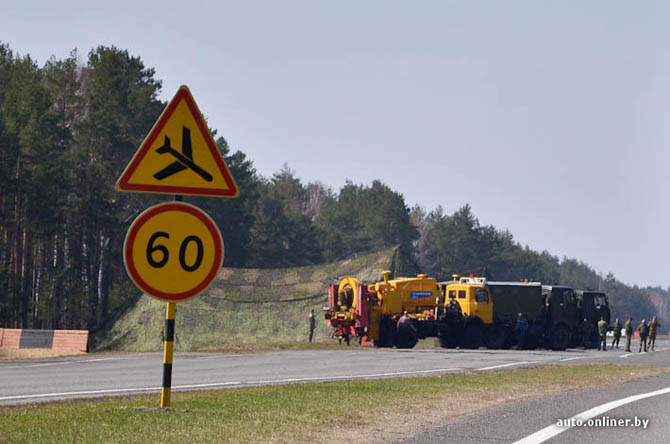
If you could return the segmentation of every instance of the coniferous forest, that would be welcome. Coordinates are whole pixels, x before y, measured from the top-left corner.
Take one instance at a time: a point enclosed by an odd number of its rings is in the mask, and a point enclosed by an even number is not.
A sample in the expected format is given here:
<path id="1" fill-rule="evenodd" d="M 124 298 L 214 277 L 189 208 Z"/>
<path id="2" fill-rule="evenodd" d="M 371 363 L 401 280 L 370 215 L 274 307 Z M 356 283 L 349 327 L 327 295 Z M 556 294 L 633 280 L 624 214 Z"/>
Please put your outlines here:
<path id="1" fill-rule="evenodd" d="M 0 327 L 101 329 L 138 298 L 138 291 L 126 276 L 121 250 L 128 226 L 140 212 L 166 197 L 117 192 L 113 185 L 165 106 L 158 98 L 162 83 L 140 58 L 118 48 L 98 46 L 85 57 L 74 51 L 64 61 L 53 58 L 40 67 L 29 55 L 15 54 L 9 45 L 0 43 L 0 254 Z M 402 194 L 375 180 L 370 186 L 348 183 L 337 191 L 318 183 L 303 183 L 286 165 L 270 178 L 261 177 L 244 153 L 230 146 L 212 128 L 216 141 L 241 191 L 238 200 L 186 198 L 210 214 L 222 229 L 226 249 L 225 266 L 266 268 L 296 266 L 328 262 L 396 245 L 412 255 L 423 271 L 442 280 L 454 274 L 484 273 L 497 280 L 534 280 L 604 290 L 609 294 L 614 316 L 633 316 L 638 320 L 658 313 L 664 321 L 669 293 L 663 289 L 630 287 L 616 280 L 612 274 L 602 275 L 578 260 L 556 257 L 547 252 L 537 252 L 516 242 L 509 231 L 481 225 L 467 204 L 450 215 L 442 209 L 409 208 Z"/>

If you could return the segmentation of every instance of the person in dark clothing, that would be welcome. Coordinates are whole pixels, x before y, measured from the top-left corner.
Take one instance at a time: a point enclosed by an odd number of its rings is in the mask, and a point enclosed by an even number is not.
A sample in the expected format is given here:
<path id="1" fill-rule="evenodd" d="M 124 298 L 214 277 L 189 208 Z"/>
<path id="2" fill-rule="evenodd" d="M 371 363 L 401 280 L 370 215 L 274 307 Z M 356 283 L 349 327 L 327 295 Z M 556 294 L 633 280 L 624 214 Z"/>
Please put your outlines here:
<path id="1" fill-rule="evenodd" d="M 313 308 L 309 316 L 309 342 L 311 343 L 313 339 L 313 335 L 316 327 L 316 319 L 315 315 L 314 310 Z"/>
<path id="2" fill-rule="evenodd" d="M 633 329 L 632 324 L 633 318 L 629 317 L 627 321 L 624 325 L 624 331 L 626 335 L 626 346 L 625 351 L 627 352 L 631 352 L 630 347 L 631 345 L 631 341 L 633 333 Z"/>
<path id="3" fill-rule="evenodd" d="M 518 349 L 524 349 L 526 345 L 526 338 L 528 327 L 528 320 L 524 317 L 523 313 L 518 313 L 515 329 L 516 339 L 517 339 Z"/>
<path id="4" fill-rule="evenodd" d="M 618 318 L 616 318 L 613 327 L 613 339 L 612 343 L 611 348 L 614 348 L 616 343 L 616 349 L 618 349 L 621 335 L 621 329 L 622 327 L 620 322 Z"/>
<path id="5" fill-rule="evenodd" d="M 638 331 L 640 336 L 640 346 L 638 352 L 642 352 L 643 346 L 645 354 L 647 351 L 647 345 L 648 327 L 644 319 L 643 319 L 639 325 L 638 327 Z"/>
<path id="6" fill-rule="evenodd" d="M 447 307 L 448 314 L 449 313 L 453 313 L 462 316 L 462 311 L 460 305 L 455 299 L 451 299 Z"/>
<path id="7" fill-rule="evenodd" d="M 595 346 L 592 339 L 593 333 L 593 326 L 585 317 L 582 323 L 582 328 L 583 344 L 585 349 Z"/>
<path id="8" fill-rule="evenodd" d="M 656 337 L 657 327 L 660 326 L 656 318 L 656 316 L 653 316 L 652 319 L 648 325 L 649 334 L 648 339 L 648 350 L 650 351 L 654 351 Z"/>

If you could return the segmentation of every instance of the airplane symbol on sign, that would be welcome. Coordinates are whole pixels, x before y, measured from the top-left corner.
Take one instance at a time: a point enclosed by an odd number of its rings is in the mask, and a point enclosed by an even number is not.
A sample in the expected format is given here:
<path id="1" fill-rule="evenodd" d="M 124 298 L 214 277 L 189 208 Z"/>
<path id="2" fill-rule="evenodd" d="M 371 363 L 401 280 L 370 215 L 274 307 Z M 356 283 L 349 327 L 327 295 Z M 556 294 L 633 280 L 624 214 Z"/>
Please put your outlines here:
<path id="1" fill-rule="evenodd" d="M 171 147 L 169 137 L 165 136 L 163 145 L 155 150 L 157 153 L 162 154 L 168 153 L 178 159 L 152 176 L 160 181 L 164 179 L 186 169 L 190 169 L 208 182 L 212 182 L 213 178 L 209 173 L 197 165 L 193 160 L 192 147 L 191 142 L 190 131 L 187 127 L 183 126 L 182 137 L 182 151 L 181 153 Z"/>

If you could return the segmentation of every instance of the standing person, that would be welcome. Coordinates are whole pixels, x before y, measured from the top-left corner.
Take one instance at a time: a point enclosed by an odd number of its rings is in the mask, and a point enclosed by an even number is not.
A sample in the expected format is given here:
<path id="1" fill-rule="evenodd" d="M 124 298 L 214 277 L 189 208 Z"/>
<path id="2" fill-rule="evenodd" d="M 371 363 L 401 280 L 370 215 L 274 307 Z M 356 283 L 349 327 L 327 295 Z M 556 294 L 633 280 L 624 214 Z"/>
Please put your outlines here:
<path id="1" fill-rule="evenodd" d="M 316 319 L 315 315 L 314 310 L 313 308 L 309 316 L 309 342 L 311 343 L 313 339 L 313 335 L 316 327 Z"/>
<path id="2" fill-rule="evenodd" d="M 602 351 L 606 351 L 606 337 L 608 328 L 608 324 L 607 323 L 604 319 L 604 317 L 601 317 L 601 318 L 597 325 L 598 325 L 599 340 L 598 345 L 598 350 L 600 351 L 602 346 Z"/>
<path id="3" fill-rule="evenodd" d="M 617 350 L 619 346 L 619 342 L 621 335 L 621 329 L 622 327 L 618 318 L 616 318 L 613 327 L 613 341 L 611 347 L 612 348 L 614 348 L 616 343 L 616 348 Z"/>
<path id="4" fill-rule="evenodd" d="M 624 332 L 626 336 L 626 344 L 625 351 L 627 352 L 631 352 L 630 347 L 633 333 L 633 329 L 632 324 L 633 319 L 630 315 L 628 319 L 624 325 Z"/>
<path id="5" fill-rule="evenodd" d="M 526 336 L 528 328 L 528 320 L 524 317 L 523 313 L 518 313 L 515 329 L 516 338 L 517 338 L 518 349 L 521 350 L 525 348 L 526 340 Z"/>
<path id="6" fill-rule="evenodd" d="M 592 331 L 593 325 L 587 320 L 589 319 L 584 318 L 582 325 L 583 344 L 585 349 L 590 348 L 595 345 L 592 342 L 592 337 L 593 333 Z"/>
<path id="7" fill-rule="evenodd" d="M 648 326 L 649 328 L 648 345 L 648 349 L 651 351 L 655 350 L 654 349 L 656 336 L 657 328 L 661 324 L 658 324 L 656 316 L 653 316 Z"/>
<path id="8" fill-rule="evenodd" d="M 626 346 L 625 351 L 627 352 L 631 352 L 630 348 L 631 344 L 631 340 L 633 332 L 632 325 L 633 318 L 631 317 L 630 316 L 624 325 L 624 331 L 626 335 Z"/>
<path id="9" fill-rule="evenodd" d="M 457 314 L 462 317 L 462 311 L 460 306 L 456 301 L 455 299 L 451 299 L 447 307 L 447 309 L 448 313 L 452 313 Z"/>
<path id="10" fill-rule="evenodd" d="M 638 331 L 640 336 L 640 344 L 638 352 L 642 352 L 642 348 L 644 347 L 644 351 L 646 354 L 647 350 L 647 345 L 648 327 L 644 319 L 643 319 L 639 325 L 638 327 Z"/>
<path id="11" fill-rule="evenodd" d="M 404 311 L 401 317 L 398 319 L 397 324 L 397 328 L 403 328 L 409 325 L 410 323 L 410 319 L 408 315 L 407 311 Z"/>

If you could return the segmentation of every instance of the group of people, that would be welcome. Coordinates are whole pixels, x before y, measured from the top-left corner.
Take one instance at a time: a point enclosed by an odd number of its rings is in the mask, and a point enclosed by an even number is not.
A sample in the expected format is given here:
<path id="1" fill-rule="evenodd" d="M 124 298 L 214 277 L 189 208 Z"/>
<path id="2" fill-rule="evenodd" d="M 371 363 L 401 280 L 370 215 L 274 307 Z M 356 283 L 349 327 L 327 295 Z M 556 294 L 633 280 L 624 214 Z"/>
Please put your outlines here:
<path id="1" fill-rule="evenodd" d="M 638 326 L 637 330 L 640 340 L 638 352 L 654 351 L 657 330 L 660 325 L 657 320 L 656 316 L 653 316 L 649 324 L 643 319 Z M 598 324 L 598 331 L 599 337 L 598 350 L 607 350 L 606 336 L 609 326 L 602 317 Z M 623 327 L 626 337 L 625 352 L 631 352 L 631 343 L 633 335 L 633 318 L 629 316 Z M 619 343 L 622 333 L 621 334 L 622 327 L 618 318 L 616 318 L 612 328 L 613 332 L 613 339 L 610 348 L 619 348 Z M 587 322 L 586 318 L 584 321 Z"/>
<path id="2" fill-rule="evenodd" d="M 655 315 L 648 324 L 643 319 L 637 328 L 640 339 L 639 348 L 638 352 L 654 351 L 657 330 L 660 325 Z M 625 352 L 631 352 L 631 342 L 633 335 L 633 318 L 630 316 L 623 327 L 617 317 L 612 327 L 613 333 L 613 339 L 610 348 L 619 348 L 619 343 L 622 333 L 622 327 L 626 336 Z M 515 327 L 515 333 L 519 350 L 525 348 L 526 337 L 529 326 L 528 322 L 523 313 L 519 313 Z M 598 350 L 607 351 L 607 333 L 609 329 L 608 323 L 602 317 L 597 324 L 598 334 Z M 584 345 L 587 347 L 591 343 L 592 325 L 586 318 L 583 322 Z"/>

